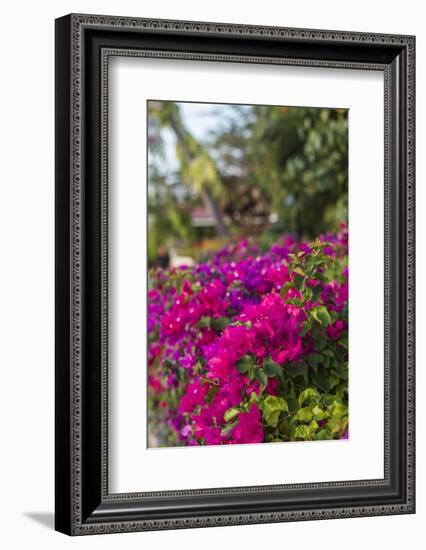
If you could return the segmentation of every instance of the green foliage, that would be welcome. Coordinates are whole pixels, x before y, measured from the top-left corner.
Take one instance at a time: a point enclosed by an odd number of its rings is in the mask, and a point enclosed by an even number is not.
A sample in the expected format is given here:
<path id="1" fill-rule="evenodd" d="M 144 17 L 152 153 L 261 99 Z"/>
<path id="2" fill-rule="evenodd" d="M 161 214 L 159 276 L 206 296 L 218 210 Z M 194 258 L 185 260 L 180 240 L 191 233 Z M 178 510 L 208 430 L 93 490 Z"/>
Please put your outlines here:
<path id="1" fill-rule="evenodd" d="M 240 373 L 246 373 L 254 366 L 254 362 L 253 358 L 249 355 L 244 355 L 237 363 L 237 368 Z"/>
<path id="2" fill-rule="evenodd" d="M 264 420 L 268 426 L 276 427 L 281 413 L 284 412 L 288 412 L 288 407 L 287 403 L 284 398 L 268 395 L 264 400 L 262 406 L 263 416 Z"/>
<path id="3" fill-rule="evenodd" d="M 236 417 L 240 412 L 241 411 L 237 408 L 234 407 L 229 409 L 224 413 L 224 419 L 227 423 L 228 422 Z"/>
<path id="4" fill-rule="evenodd" d="M 317 304 L 306 311 L 308 319 L 302 328 L 301 335 L 309 335 L 313 338 L 315 351 L 299 361 L 288 362 L 282 365 L 276 363 L 269 357 L 264 360 L 263 371 L 267 379 L 279 380 L 278 397 L 272 396 L 262 391 L 255 399 L 260 405 L 263 415 L 264 424 L 268 434 L 268 441 L 324 440 L 341 438 L 346 432 L 348 424 L 348 382 L 347 331 L 337 340 L 331 340 L 327 334 L 327 327 L 337 319 L 335 311 L 328 308 L 329 303 L 322 303 L 316 295 Z M 297 289 L 301 295 L 297 305 L 302 308 L 312 298 L 311 289 L 316 286 L 300 285 L 300 278 L 304 281 L 317 279 L 326 282 L 330 279 L 339 278 L 338 260 L 332 258 L 323 252 L 328 243 L 317 241 L 310 243 L 312 253 L 291 255 L 289 267 L 296 276 L 284 286 L 280 295 L 285 296 L 293 289 Z M 254 360 L 246 355 L 240 362 L 249 373 Z M 339 318 L 347 322 L 347 308 L 339 314 Z"/>
<path id="5" fill-rule="evenodd" d="M 300 236 L 310 236 L 318 232 L 335 229 L 339 221 L 347 218 L 348 136 L 348 123 L 347 110 L 306 108 L 293 108 L 260 106 L 255 108 L 256 118 L 251 124 L 252 133 L 249 141 L 252 164 L 259 182 L 265 186 L 274 208 L 279 213 L 280 229 L 289 230 Z"/>
<path id="6" fill-rule="evenodd" d="M 323 232 L 336 230 L 339 221 L 347 219 L 348 141 L 348 112 L 344 109 L 260 106 L 204 106 L 209 116 L 217 116 L 217 124 L 212 124 L 211 132 L 201 142 L 189 131 L 179 103 L 171 102 L 150 101 L 148 105 L 148 202 L 150 223 L 148 230 L 148 255 L 150 262 L 154 261 L 161 247 L 179 243 L 180 248 L 191 250 L 191 244 L 203 240 L 202 232 L 191 224 L 191 212 L 195 206 L 202 206 L 210 211 L 216 221 L 212 236 L 229 237 L 253 230 L 253 218 L 263 231 L 258 237 L 261 247 L 268 247 L 278 234 L 291 232 L 298 237 L 309 238 Z M 167 166 L 163 134 L 165 129 L 175 134 L 175 153 L 179 166 L 176 174 Z M 301 275 L 295 279 L 296 288 L 303 289 L 307 280 Z M 272 224 L 269 220 L 272 214 L 278 220 Z"/>
<path id="7" fill-rule="evenodd" d="M 284 381 L 284 377 L 283 368 L 282 366 L 276 363 L 275 363 L 270 357 L 265 360 L 264 365 L 264 369 L 263 369 L 266 376 L 271 378 L 277 376 L 280 380 Z"/>
<path id="8" fill-rule="evenodd" d="M 255 368 L 254 372 L 256 378 L 261 385 L 266 386 L 267 382 L 267 377 L 263 370 L 264 369 L 256 368 Z"/>
<path id="9" fill-rule="evenodd" d="M 319 306 L 310 310 L 311 315 L 321 326 L 326 327 L 332 322 L 331 317 L 325 306 Z"/>

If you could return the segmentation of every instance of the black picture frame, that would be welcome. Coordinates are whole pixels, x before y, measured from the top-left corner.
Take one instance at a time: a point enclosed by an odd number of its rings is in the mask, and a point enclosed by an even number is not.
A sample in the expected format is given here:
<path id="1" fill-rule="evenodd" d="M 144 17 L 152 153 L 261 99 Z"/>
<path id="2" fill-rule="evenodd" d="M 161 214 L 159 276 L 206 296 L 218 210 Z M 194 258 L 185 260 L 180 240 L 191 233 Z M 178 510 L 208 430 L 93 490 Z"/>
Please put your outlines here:
<path id="1" fill-rule="evenodd" d="M 56 20 L 56 409 L 55 449 L 56 455 L 56 530 L 71 535 L 78 535 L 164 529 L 415 513 L 414 392 L 414 245 L 415 111 L 415 40 L 413 36 L 283 28 L 71 14 Z M 385 294 L 384 479 L 371 480 L 162 492 L 119 494 L 108 494 L 107 443 L 108 365 L 107 342 L 108 297 L 107 288 L 107 207 L 108 181 L 106 148 L 108 111 L 107 82 L 108 57 L 112 55 L 139 55 L 145 56 L 253 63 L 270 63 L 383 71 L 385 86 L 384 194 L 385 224 Z"/>

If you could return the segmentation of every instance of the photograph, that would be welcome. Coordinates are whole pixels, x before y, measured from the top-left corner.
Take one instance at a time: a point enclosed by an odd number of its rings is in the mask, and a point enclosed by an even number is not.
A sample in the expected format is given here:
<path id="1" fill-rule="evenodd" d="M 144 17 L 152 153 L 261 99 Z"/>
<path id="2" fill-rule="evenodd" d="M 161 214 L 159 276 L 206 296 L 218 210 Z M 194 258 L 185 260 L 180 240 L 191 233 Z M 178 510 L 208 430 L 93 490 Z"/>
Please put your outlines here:
<path id="1" fill-rule="evenodd" d="M 349 109 L 336 107 L 230 104 L 153 100 L 147 100 L 147 312 L 147 448 L 297 442 L 349 439 L 348 320 L 349 255 L 348 250 L 348 139 Z"/>
<path id="2" fill-rule="evenodd" d="M 293 544 L 313 533 L 307 544 L 324 540 L 321 521 L 331 519 L 336 536 L 352 548 L 360 537 L 347 536 L 351 517 L 369 527 L 372 540 L 386 531 L 387 546 L 404 543 L 416 514 L 415 300 L 416 30 L 421 34 L 420 18 L 402 12 L 385 22 L 381 8 L 357 11 L 327 10 L 312 3 L 308 20 L 275 7 L 263 23 L 253 11 L 227 23 L 198 16 L 190 7 L 131 16 L 58 12 L 55 22 L 55 316 L 55 431 L 51 430 L 52 409 L 46 416 L 55 450 L 54 464 L 40 455 L 40 467 L 55 472 L 55 530 L 70 536 L 102 535 L 121 534 L 125 546 L 130 532 L 173 531 L 172 545 L 187 532 L 198 538 L 205 529 L 226 526 L 226 545 L 235 528 L 269 523 L 268 534 L 285 527 Z M 20 227 L 29 210 L 53 229 L 18 185 L 7 185 L 19 198 L 25 217 L 10 210 L 25 239 L 38 237 L 30 252 L 39 256 L 39 234 Z M 28 168 L 27 188 L 39 197 L 41 187 L 34 184 L 34 161 L 13 161 L 12 180 L 21 167 Z M 30 357 L 27 372 L 12 368 L 42 404 L 31 377 L 42 380 Z M 20 328 L 27 318 L 16 305 L 16 293 L 9 292 Z M 209 536 L 194 543 L 217 548 L 222 542 Z M 27 85 L 29 70 L 9 72 Z M 30 261 L 17 246 L 13 257 L 22 256 L 25 275 Z M 43 144 L 47 141 L 30 137 L 31 151 Z M 10 357 L 27 348 L 34 354 L 34 346 L 19 344 Z M 52 134 L 52 124 L 31 126 Z M 42 268 L 43 285 L 52 286 Z M 39 58 L 52 64 L 49 52 Z M 40 430 L 33 429 L 39 449 Z M 39 119 L 41 100 L 33 110 Z M 25 505 L 28 522 L 33 507 Z M 265 542 L 260 534 L 253 547 Z M 32 439 L 21 437 L 27 449 Z M 244 535 L 233 536 L 240 545 Z"/>

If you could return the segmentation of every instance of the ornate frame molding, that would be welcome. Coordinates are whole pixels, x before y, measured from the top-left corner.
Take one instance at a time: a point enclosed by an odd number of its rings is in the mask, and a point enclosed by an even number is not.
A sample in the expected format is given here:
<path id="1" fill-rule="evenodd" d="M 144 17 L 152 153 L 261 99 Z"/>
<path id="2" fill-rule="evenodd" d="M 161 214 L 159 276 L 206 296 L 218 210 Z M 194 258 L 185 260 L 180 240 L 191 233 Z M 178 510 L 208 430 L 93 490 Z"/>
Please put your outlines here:
<path id="1" fill-rule="evenodd" d="M 65 105 L 69 105 L 68 135 L 57 136 L 57 154 L 68 146 L 71 152 L 66 163 L 61 158 L 56 177 L 57 194 L 64 192 L 64 178 L 69 178 L 69 195 L 57 209 L 58 217 L 69 211 L 69 230 L 58 223 L 57 234 L 60 245 L 67 237 L 69 244 L 68 266 L 59 267 L 57 277 L 64 277 L 64 270 L 68 271 L 69 289 L 60 289 L 59 304 L 66 298 L 70 302 L 69 317 L 59 320 L 59 331 L 68 327 L 68 360 L 68 370 L 63 364 L 66 353 L 61 339 L 57 356 L 57 423 L 63 428 L 62 417 L 69 420 L 68 448 L 57 431 L 57 463 L 62 463 L 56 483 L 69 483 L 68 490 L 57 492 L 57 528 L 72 535 L 272 522 L 409 513 L 414 513 L 414 248 L 415 91 L 414 37 L 286 28 L 82 15 L 71 15 L 57 21 L 57 63 L 69 63 L 68 86 L 65 92 L 60 90 L 61 83 L 67 76 L 66 67 L 57 73 L 57 106 L 57 130 L 60 135 Z M 224 61 L 376 70 L 384 72 L 385 82 L 385 415 L 385 475 L 383 480 L 371 480 L 289 485 L 148 493 L 109 494 L 107 469 L 108 369 L 108 244 L 107 240 L 108 226 L 107 206 L 108 196 L 108 59 L 112 56 L 132 56 L 198 60 L 207 62 Z M 93 503 L 84 503 L 86 482 L 83 463 L 85 403 L 84 349 L 85 281 L 88 266 L 85 243 L 86 232 L 92 229 L 86 221 L 85 202 L 85 153 L 88 142 L 84 135 L 87 99 L 87 31 L 108 30 L 120 33 L 164 34 L 170 36 L 206 36 L 283 41 L 304 44 L 323 44 L 328 47 L 368 45 L 376 50 L 387 48 L 404 56 L 406 74 L 402 75 L 393 61 L 381 62 L 238 54 L 180 51 L 101 45 L 99 58 L 100 106 L 99 134 L 100 138 L 100 316 L 100 405 L 99 420 L 100 446 L 99 488 L 101 505 L 87 514 Z M 395 348 L 391 333 L 392 289 L 395 284 L 402 284 L 404 312 L 399 312 L 405 320 L 405 341 L 398 356 L 405 361 L 398 372 L 406 387 L 405 406 L 406 469 L 399 474 L 405 476 L 403 501 L 359 506 L 313 507 L 307 503 L 306 509 L 220 513 L 158 518 L 145 517 L 143 510 L 133 520 L 119 511 L 127 505 L 135 505 L 145 499 L 235 495 L 243 497 L 253 493 L 303 492 L 309 489 L 326 490 L 386 487 L 391 485 L 391 422 L 391 411 L 395 390 L 391 390 L 391 363 Z M 391 186 L 396 169 L 392 156 L 396 146 L 402 152 L 397 161 L 404 163 L 402 175 L 406 183 L 405 189 L 399 189 L 404 205 L 395 204 Z M 398 139 L 392 113 L 394 102 L 403 94 L 406 107 L 405 134 Z M 395 250 L 395 235 L 392 229 L 398 207 L 402 208 L 399 232 L 400 249 Z M 390 273 L 396 255 L 403 255 L 401 268 L 405 282 Z M 66 412 L 58 401 L 62 399 L 64 387 L 68 388 L 70 399 Z"/>

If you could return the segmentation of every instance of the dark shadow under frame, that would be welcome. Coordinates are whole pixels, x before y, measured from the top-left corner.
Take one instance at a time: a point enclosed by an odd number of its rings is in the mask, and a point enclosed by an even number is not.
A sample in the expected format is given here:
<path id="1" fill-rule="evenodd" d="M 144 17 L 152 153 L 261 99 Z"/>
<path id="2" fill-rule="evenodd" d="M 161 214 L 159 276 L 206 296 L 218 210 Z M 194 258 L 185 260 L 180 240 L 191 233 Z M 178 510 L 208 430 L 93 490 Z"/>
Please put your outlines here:
<path id="1" fill-rule="evenodd" d="M 414 37 L 177 21 L 136 19 L 102 16 L 72 15 L 56 20 L 56 446 L 56 529 L 72 535 L 163 529 L 407 513 L 414 513 L 414 85 Z M 111 55 L 294 65 L 383 71 L 385 78 L 385 320 L 385 475 L 383 480 L 372 480 L 146 493 L 109 494 L 107 475 L 107 419 L 108 379 L 107 326 L 108 314 L 107 291 L 108 173 L 107 169 L 108 59 Z"/>

